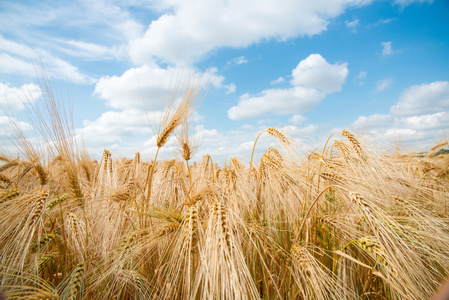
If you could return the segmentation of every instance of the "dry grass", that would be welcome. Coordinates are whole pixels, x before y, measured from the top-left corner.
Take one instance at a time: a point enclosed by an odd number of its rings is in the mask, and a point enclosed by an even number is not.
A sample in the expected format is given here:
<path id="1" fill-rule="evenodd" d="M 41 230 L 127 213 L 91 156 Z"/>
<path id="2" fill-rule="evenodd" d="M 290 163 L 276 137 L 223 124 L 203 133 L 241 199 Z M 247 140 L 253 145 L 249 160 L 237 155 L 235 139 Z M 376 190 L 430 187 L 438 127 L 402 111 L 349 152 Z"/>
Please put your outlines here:
<path id="1" fill-rule="evenodd" d="M 209 154 L 189 165 L 197 145 L 188 139 L 186 119 L 192 106 L 182 103 L 163 119 L 157 142 L 157 147 L 162 147 L 180 124 L 179 151 L 185 160 L 142 161 L 138 152 L 134 159 L 119 159 L 106 150 L 99 164 L 76 146 L 64 126 L 40 125 L 44 129 L 54 128 L 55 132 L 45 133 L 56 147 L 46 154 L 41 148 L 33 149 L 27 140 L 19 142 L 24 158 L 16 159 L 0 156 L 5 163 L 0 169 L 0 254 L 0 286 L 9 299 L 407 299 L 428 299 L 449 274 L 449 224 L 447 216 L 449 208 L 449 156 L 435 151 L 448 143 L 436 145 L 428 155 L 400 154 L 388 155 L 376 152 L 364 145 L 363 139 L 347 131 L 340 132 L 342 138 L 298 160 L 298 155 L 289 155 L 295 148 L 293 141 L 277 128 L 263 130 L 278 140 L 283 149 L 268 148 L 259 162 L 244 163 L 233 157 L 228 165 L 218 166 Z M 197 89 L 187 86 L 184 99 L 195 97 Z M 50 102 L 54 112 L 58 111 L 56 102 Z M 67 123 L 56 118 L 56 122 Z"/>

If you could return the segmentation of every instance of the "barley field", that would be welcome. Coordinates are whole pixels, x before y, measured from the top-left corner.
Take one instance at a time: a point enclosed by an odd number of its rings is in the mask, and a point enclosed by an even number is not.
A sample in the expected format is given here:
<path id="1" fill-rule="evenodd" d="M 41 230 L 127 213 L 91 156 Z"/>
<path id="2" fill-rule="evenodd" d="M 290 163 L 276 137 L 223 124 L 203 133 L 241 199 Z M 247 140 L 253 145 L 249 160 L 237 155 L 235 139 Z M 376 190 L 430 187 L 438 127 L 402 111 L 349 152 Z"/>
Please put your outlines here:
<path id="1" fill-rule="evenodd" d="M 170 105 L 156 132 L 158 152 L 169 139 L 178 139 L 179 151 L 170 160 L 158 160 L 158 154 L 150 161 L 143 161 L 137 152 L 133 158 L 121 158 L 105 149 L 101 159 L 95 161 L 74 139 L 70 118 L 47 89 L 46 108 L 49 118 L 44 118 L 45 111 L 33 110 L 36 126 L 50 147 L 39 147 L 16 125 L 14 140 L 21 157 L 1 154 L 0 177 L 0 283 L 3 294 L 9 299 L 417 299 L 427 299 L 433 295 L 449 275 L 449 156 L 443 148 L 449 146 L 446 139 L 425 153 L 382 153 L 364 142 L 363 138 L 345 130 L 334 133 L 323 147 L 310 153 L 300 153 L 294 140 L 277 128 L 268 128 L 260 133 L 273 139 L 278 146 L 265 149 L 261 158 L 244 161 L 233 158 L 223 165 L 217 164 L 212 153 L 198 158 L 194 156 L 200 144 L 188 134 L 189 122 L 199 90 L 195 87 L 186 87 L 179 105 Z M 253 148 L 260 150 L 256 140 Z"/>

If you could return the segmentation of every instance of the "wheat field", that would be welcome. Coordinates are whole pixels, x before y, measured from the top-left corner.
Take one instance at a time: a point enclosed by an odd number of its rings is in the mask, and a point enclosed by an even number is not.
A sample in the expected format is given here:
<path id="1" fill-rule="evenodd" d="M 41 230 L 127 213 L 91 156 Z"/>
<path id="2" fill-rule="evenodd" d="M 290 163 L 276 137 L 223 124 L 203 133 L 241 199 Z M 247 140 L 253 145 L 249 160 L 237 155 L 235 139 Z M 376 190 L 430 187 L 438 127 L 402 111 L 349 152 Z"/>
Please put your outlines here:
<path id="1" fill-rule="evenodd" d="M 273 139 L 278 146 L 266 149 L 260 160 L 251 155 L 250 162 L 233 158 L 223 165 L 216 164 L 212 154 L 192 160 L 200 144 L 188 132 L 189 122 L 199 91 L 195 86 L 186 86 L 179 106 L 170 106 L 156 133 L 158 152 L 170 138 L 178 140 L 179 152 L 170 159 L 145 161 L 136 153 L 134 158 L 121 158 L 106 150 L 98 162 L 74 141 L 70 119 L 47 88 L 46 111 L 51 118 L 44 118 L 45 112 L 33 110 L 37 126 L 51 148 L 36 146 L 17 125 L 15 142 L 22 156 L 1 155 L 0 176 L 0 289 L 8 299 L 417 299 L 428 299 L 436 292 L 449 274 L 449 155 L 442 149 L 449 144 L 445 140 L 425 153 L 380 153 L 363 142 L 363 138 L 345 130 L 334 133 L 323 147 L 305 155 L 299 153 L 294 140 L 277 128 L 268 128 L 260 133 Z"/>

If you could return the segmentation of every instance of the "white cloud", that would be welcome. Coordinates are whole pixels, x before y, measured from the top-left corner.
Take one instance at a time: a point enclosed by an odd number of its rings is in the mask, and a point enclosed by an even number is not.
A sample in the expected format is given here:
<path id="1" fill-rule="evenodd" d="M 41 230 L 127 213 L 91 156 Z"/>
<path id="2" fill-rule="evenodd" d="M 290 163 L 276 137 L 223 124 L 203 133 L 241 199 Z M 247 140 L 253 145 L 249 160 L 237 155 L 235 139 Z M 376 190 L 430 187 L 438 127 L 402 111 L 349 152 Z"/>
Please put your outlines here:
<path id="1" fill-rule="evenodd" d="M 306 88 L 300 86 L 287 89 L 271 89 L 265 90 L 258 96 L 251 96 L 247 94 L 241 96 L 238 105 L 230 108 L 228 112 L 228 117 L 233 120 L 237 120 L 262 116 L 267 113 L 287 114 L 304 112 L 314 107 L 324 99 L 325 94 L 314 89 Z"/>
<path id="2" fill-rule="evenodd" d="M 412 129 L 419 130 L 426 130 L 445 129 L 449 128 L 449 110 L 444 112 L 440 112 L 438 113 L 425 115 L 408 117 L 403 120 L 404 126 Z"/>
<path id="3" fill-rule="evenodd" d="M 170 68 L 165 69 L 155 66 L 142 65 L 142 67 L 129 69 L 120 76 L 106 76 L 99 79 L 96 85 L 94 93 L 106 101 L 109 106 L 120 109 L 144 109 L 144 100 L 148 110 L 157 111 L 162 109 L 166 98 L 172 91 L 182 87 L 187 78 L 202 84 L 206 90 L 211 85 L 218 88 L 225 88 L 229 92 L 235 91 L 235 85 L 223 85 L 224 77 L 216 74 L 217 70 L 212 68 L 203 73 L 196 72 L 191 69 Z"/>
<path id="4" fill-rule="evenodd" d="M 368 73 L 364 71 L 360 71 L 358 75 L 357 74 L 357 79 L 362 79 L 366 78 L 367 74 Z"/>
<path id="5" fill-rule="evenodd" d="M 291 125 L 285 126 L 281 128 L 283 132 L 285 132 L 289 134 L 291 136 L 302 136 L 306 135 L 308 136 L 315 133 L 319 130 L 319 126 L 315 125 L 311 124 L 313 125 L 308 125 L 304 127 L 293 126 Z"/>
<path id="6" fill-rule="evenodd" d="M 1 73 L 12 74 L 23 74 L 28 76 L 30 74 L 35 74 L 35 70 L 33 64 L 25 61 L 22 59 L 17 58 L 5 53 L 0 53 L 0 71 Z M 1 40 L 0 43 L 1 45 Z"/>
<path id="7" fill-rule="evenodd" d="M 236 85 L 233 83 L 232 83 L 228 85 L 225 85 L 226 90 L 226 94 L 234 93 L 236 90 Z"/>
<path id="8" fill-rule="evenodd" d="M 326 93 L 340 91 L 343 84 L 348 74 L 347 63 L 335 64 L 329 64 L 320 54 L 312 54 L 305 59 L 302 60 L 292 72 L 293 79 L 289 82 L 293 87 L 286 89 L 269 89 L 262 91 L 259 95 L 253 96 L 246 94 L 241 96 L 237 105 L 232 107 L 228 111 L 228 117 L 233 120 L 238 120 L 242 119 L 262 116 L 268 113 L 272 113 L 284 115 L 293 114 L 301 114 L 311 109 L 320 103 L 325 97 Z"/>
<path id="9" fill-rule="evenodd" d="M 316 88 L 328 93 L 336 92 L 341 90 L 342 85 L 345 81 L 348 74 L 347 63 L 333 64 L 329 64 L 320 54 L 311 54 L 306 59 L 302 60 L 292 72 L 293 78 L 291 82 L 295 87 L 300 85 L 309 88 Z"/>
<path id="10" fill-rule="evenodd" d="M 364 80 L 367 76 L 367 72 L 365 71 L 360 71 L 358 75 L 356 76 L 354 80 L 358 85 L 362 85 L 364 84 Z"/>
<path id="11" fill-rule="evenodd" d="M 429 84 L 414 85 L 403 92 L 397 104 L 391 107 L 391 112 L 396 115 L 405 116 L 428 114 L 439 112 L 448 108 L 449 106 L 449 81 L 437 81 Z"/>
<path id="12" fill-rule="evenodd" d="M 352 123 L 350 127 L 356 129 L 356 130 L 375 129 L 392 126 L 393 122 L 393 117 L 392 115 L 382 114 L 373 114 L 375 115 L 367 116 L 360 116 L 357 120 Z"/>
<path id="13" fill-rule="evenodd" d="M 289 123 L 297 125 L 300 125 L 306 122 L 307 120 L 307 118 L 299 114 L 294 114 L 288 121 Z"/>
<path id="14" fill-rule="evenodd" d="M 145 113 L 141 111 L 133 109 L 129 109 L 119 112 L 109 111 L 104 113 L 97 119 L 93 121 L 85 120 L 84 122 L 84 127 L 78 130 L 77 133 L 89 144 L 95 146 L 108 145 L 123 141 L 123 139 L 144 134 L 148 134 L 152 133 L 151 128 Z"/>
<path id="15" fill-rule="evenodd" d="M 436 142 L 446 135 L 449 128 L 449 82 L 445 81 L 438 81 L 432 83 L 412 86 L 405 90 L 400 97 L 399 101 L 390 108 L 391 114 L 376 114 L 369 116 L 360 116 L 356 121 L 352 123 L 351 128 L 358 131 L 363 132 L 380 140 L 395 142 L 399 140 L 405 144 L 413 142 L 414 150 L 420 148 L 425 151 L 428 147 Z"/>
<path id="16" fill-rule="evenodd" d="M 387 42 L 383 42 L 381 43 L 383 47 L 382 54 L 383 56 L 387 56 L 393 54 L 392 43 L 391 41 Z"/>
<path id="17" fill-rule="evenodd" d="M 61 46 L 55 47 L 58 51 L 69 55 L 73 57 L 77 57 L 88 60 L 100 60 L 119 59 L 122 57 L 124 57 L 126 52 L 124 47 L 108 47 L 97 44 L 74 40 L 61 40 L 63 39 L 57 41 L 61 44 Z"/>
<path id="18" fill-rule="evenodd" d="M 383 24 L 387 24 L 393 21 L 397 20 L 397 18 L 393 18 L 383 19 L 383 18 L 381 19 L 373 25 L 376 26 Z"/>
<path id="19" fill-rule="evenodd" d="M 0 131 L 0 146 L 2 151 L 9 150 L 13 151 L 17 151 L 17 149 L 12 142 L 15 138 L 14 134 L 14 130 L 18 129 L 24 132 L 29 131 L 33 128 L 32 125 L 26 122 L 20 121 L 15 118 L 7 116 L 0 115 L 0 128 L 3 128 Z"/>
<path id="20" fill-rule="evenodd" d="M 249 62 L 248 61 L 245 57 L 246 56 L 241 56 L 237 57 L 229 61 L 228 64 L 235 65 L 245 64 Z"/>
<path id="21" fill-rule="evenodd" d="M 4 39 L 2 35 L 0 35 L 0 50 L 8 53 L 0 53 L 0 72 L 10 74 L 17 74 L 18 73 L 23 76 L 31 76 L 36 75 L 36 70 L 32 63 L 29 63 L 30 59 L 36 59 L 40 60 L 51 75 L 52 78 L 70 80 L 68 81 L 79 83 L 93 83 L 94 79 L 79 72 L 78 68 L 66 61 L 54 56 L 48 52 L 39 48 L 32 48 L 25 45 Z"/>
<path id="22" fill-rule="evenodd" d="M 359 25 L 359 19 L 353 19 L 355 20 L 351 21 L 346 20 L 345 23 L 346 27 L 352 30 L 352 32 L 356 32 L 356 30 Z"/>
<path id="23" fill-rule="evenodd" d="M 120 151 L 120 155 L 133 156 L 135 152 L 144 152 L 146 149 L 144 139 L 154 136 L 148 119 L 144 111 L 135 109 L 127 109 L 119 112 L 113 111 L 104 112 L 100 117 L 95 120 L 85 120 L 82 128 L 76 129 L 77 139 L 82 140 L 95 157 L 102 154 L 103 149 Z M 150 114 L 149 118 L 159 119 L 160 114 Z"/>
<path id="24" fill-rule="evenodd" d="M 171 67 L 164 69 L 157 66 L 145 66 L 129 69 L 120 76 L 102 77 L 97 83 L 94 94 L 106 101 L 107 105 L 120 111 L 109 111 L 104 113 L 97 119 L 92 121 L 86 120 L 83 128 L 78 129 L 77 133 L 89 147 L 97 152 L 104 148 L 111 149 L 120 145 L 120 150 L 127 155 L 132 155 L 133 151 L 137 151 L 147 155 L 154 155 L 156 147 L 155 138 L 151 126 L 157 131 L 164 103 L 167 97 L 171 97 L 174 89 L 178 92 L 177 96 L 181 97 L 186 80 L 190 80 L 190 83 L 202 84 L 205 93 L 199 96 L 200 101 L 210 87 L 221 88 L 231 91 L 236 85 L 223 85 L 224 77 L 217 74 L 217 70 L 213 68 L 209 69 L 204 72 L 198 72 L 191 69 L 183 69 Z M 171 155 L 176 148 L 176 142 L 170 141 L 164 148 L 160 155 Z M 198 123 L 203 117 L 195 113 L 192 117 Z M 142 142 L 142 137 L 148 136 L 147 142 Z"/>
<path id="25" fill-rule="evenodd" d="M 396 140 L 405 141 L 411 141 L 419 139 L 418 133 L 417 131 L 413 129 L 403 128 L 391 128 L 387 130 L 385 130 L 387 131 L 381 135 L 386 139 L 390 141 L 398 141 Z"/>
<path id="26" fill-rule="evenodd" d="M 420 4 L 425 3 L 429 3 L 429 4 L 433 3 L 433 0 L 395 0 L 394 3 L 403 7 L 408 6 L 415 3 L 419 3 Z"/>
<path id="27" fill-rule="evenodd" d="M 43 1 L 26 3 L 16 2 L 10 4 L 7 10 L 0 12 L 0 27 L 4 28 L 9 34 L 20 36 L 26 36 L 26 40 L 30 40 L 41 43 L 52 43 L 47 39 L 50 37 L 42 35 L 42 31 L 37 31 L 34 29 L 48 27 L 57 28 L 69 34 L 76 27 L 78 31 L 86 33 L 82 36 L 86 39 L 108 41 L 115 41 L 124 42 L 128 40 L 142 35 L 144 31 L 143 26 L 133 19 L 133 15 L 127 11 L 129 2 L 128 0 L 125 5 L 117 1 L 98 0 L 94 1 L 76 0 L 68 3 Z M 143 5 L 139 4 L 138 10 L 142 11 L 149 9 Z M 67 38 L 66 33 L 62 37 Z M 58 35 L 57 31 L 54 36 Z"/>
<path id="28" fill-rule="evenodd" d="M 35 72 L 31 60 L 42 61 L 46 69 L 51 71 L 52 78 L 66 80 L 72 83 L 95 83 L 94 79 L 80 71 L 71 58 L 79 58 L 86 60 L 122 59 L 128 56 L 127 49 L 128 41 L 143 35 L 144 27 L 136 20 L 132 12 L 136 8 L 131 8 L 116 1 L 95 0 L 97 1 L 76 0 L 69 3 L 41 1 L 32 2 L 24 4 L 19 1 L 8 3 L 8 9 L 0 11 L 0 27 L 7 38 L 0 35 L 0 52 L 3 52 L 0 58 L 0 72 L 25 76 L 34 76 Z M 138 8 L 141 14 L 148 8 L 141 4 Z M 14 38 L 14 42 L 9 40 Z"/>
<path id="29" fill-rule="evenodd" d="M 25 105 L 24 104 L 28 102 L 33 102 L 42 95 L 40 88 L 34 84 L 23 84 L 20 88 L 14 87 L 10 87 L 6 84 L 0 83 L 0 111 L 7 111 L 9 112 L 24 109 Z"/>
<path id="30" fill-rule="evenodd" d="M 276 85 L 281 83 L 285 81 L 285 78 L 281 76 L 282 77 L 277 78 L 277 79 L 270 82 L 271 85 Z"/>
<path id="31" fill-rule="evenodd" d="M 387 79 L 380 80 L 376 83 L 376 87 L 375 92 L 381 92 L 389 88 L 394 82 L 395 81 L 391 78 L 387 78 Z"/>
<path id="32" fill-rule="evenodd" d="M 329 19 L 341 15 L 348 6 L 361 5 L 371 2 L 366 0 L 334 0 L 314 1 L 282 0 L 249 1 L 171 0 L 162 2 L 160 8 L 167 12 L 150 24 L 145 34 L 139 38 L 132 40 L 129 45 L 129 50 L 132 60 L 136 63 L 144 63 L 151 61 L 153 57 L 158 57 L 167 62 L 183 63 L 188 62 L 220 47 L 245 47 L 249 45 L 273 38 L 283 40 L 304 35 L 313 35 L 318 34 L 327 29 Z"/>

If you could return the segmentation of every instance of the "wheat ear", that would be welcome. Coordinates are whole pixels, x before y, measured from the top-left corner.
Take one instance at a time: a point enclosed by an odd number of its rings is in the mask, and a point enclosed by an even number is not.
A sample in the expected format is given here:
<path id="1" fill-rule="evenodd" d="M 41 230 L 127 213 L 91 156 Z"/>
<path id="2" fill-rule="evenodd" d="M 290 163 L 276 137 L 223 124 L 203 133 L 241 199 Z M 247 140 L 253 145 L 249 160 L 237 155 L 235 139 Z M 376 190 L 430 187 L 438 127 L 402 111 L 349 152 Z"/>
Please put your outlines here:
<path id="1" fill-rule="evenodd" d="M 364 157 L 363 152 L 363 150 L 360 143 L 355 137 L 355 136 L 348 131 L 346 130 L 344 130 L 341 132 L 342 136 L 343 136 L 347 138 L 351 144 L 353 148 L 357 153 L 360 157 Z"/>
<path id="2" fill-rule="evenodd" d="M 0 167 L 0 172 L 4 171 L 12 167 L 17 166 L 19 162 L 17 160 L 13 160 L 13 161 L 8 162 L 5 164 L 1 166 Z"/>
<path id="3" fill-rule="evenodd" d="M 16 197 L 20 195 L 20 192 L 17 190 L 19 189 L 11 189 L 0 192 L 0 204 Z"/>
<path id="4" fill-rule="evenodd" d="M 198 214 L 197 208 L 195 205 L 191 205 L 187 211 L 185 219 L 186 220 L 185 233 L 185 238 L 183 248 L 189 251 L 193 252 L 196 245 L 197 240 L 197 236 Z"/>
<path id="5" fill-rule="evenodd" d="M 270 127 L 260 132 L 256 138 L 256 139 L 254 143 L 250 161 L 250 165 L 252 164 L 253 158 L 254 153 L 256 144 L 260 136 L 263 132 L 266 132 L 275 138 L 284 146 L 290 146 L 292 143 L 290 138 L 286 135 L 274 127 Z"/>
<path id="6" fill-rule="evenodd" d="M 84 281 L 85 267 L 84 263 L 81 263 L 77 265 L 72 273 L 71 280 L 69 287 L 69 295 L 68 299 L 71 300 L 82 299 L 83 285 Z"/>
<path id="7" fill-rule="evenodd" d="M 215 202 L 211 209 L 212 210 L 211 212 L 215 222 L 218 230 L 220 233 L 220 238 L 219 236 L 220 242 L 219 244 L 223 249 L 226 248 L 229 250 L 231 249 L 231 242 L 227 219 L 226 209 L 222 203 L 220 202 Z"/>

